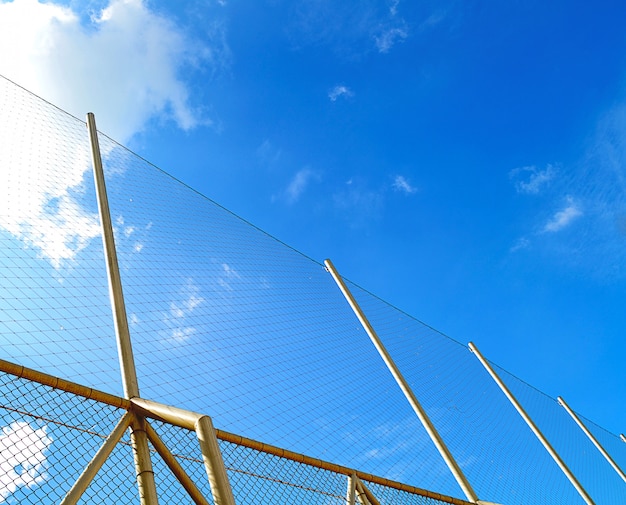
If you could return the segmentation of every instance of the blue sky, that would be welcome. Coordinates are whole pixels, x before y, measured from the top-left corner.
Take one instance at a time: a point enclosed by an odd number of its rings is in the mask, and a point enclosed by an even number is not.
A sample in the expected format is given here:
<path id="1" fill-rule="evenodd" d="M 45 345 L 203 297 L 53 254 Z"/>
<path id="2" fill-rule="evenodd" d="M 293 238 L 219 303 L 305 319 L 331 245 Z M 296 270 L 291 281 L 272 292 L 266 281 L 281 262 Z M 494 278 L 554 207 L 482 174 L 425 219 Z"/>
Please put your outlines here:
<path id="1" fill-rule="evenodd" d="M 188 185 L 314 259 L 330 257 L 344 276 L 460 342 L 474 341 L 488 358 L 553 397 L 561 394 L 573 408 L 616 434 L 626 430 L 623 371 L 626 271 L 626 7 L 622 2 L 479 2 L 333 1 L 325 0 L 237 2 L 91 1 L 41 4 L 33 0 L 0 1 L 0 73 L 80 118 L 88 111 L 95 112 L 100 129 Z"/>

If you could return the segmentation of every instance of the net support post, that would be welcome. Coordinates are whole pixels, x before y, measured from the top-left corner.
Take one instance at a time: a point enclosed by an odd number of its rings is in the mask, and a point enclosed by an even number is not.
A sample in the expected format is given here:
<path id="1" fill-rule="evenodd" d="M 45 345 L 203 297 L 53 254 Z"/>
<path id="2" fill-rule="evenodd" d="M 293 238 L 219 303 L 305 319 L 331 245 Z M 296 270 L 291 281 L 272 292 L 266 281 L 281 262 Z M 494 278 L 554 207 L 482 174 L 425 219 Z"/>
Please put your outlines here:
<path id="1" fill-rule="evenodd" d="M 202 416 L 195 422 L 195 429 L 200 445 L 205 467 L 210 484 L 212 494 L 215 505 L 236 505 L 217 439 L 211 419 L 207 416 Z"/>
<path id="2" fill-rule="evenodd" d="M 147 434 L 150 441 L 163 460 L 168 466 L 176 478 L 186 491 L 193 501 L 195 505 L 209 505 L 209 503 L 185 471 L 176 458 L 169 450 L 151 425 L 146 421 L 145 425 Z"/>
<path id="3" fill-rule="evenodd" d="M 550 443 L 510 390 L 498 375 L 489 362 L 483 356 L 471 341 L 468 345 L 470 350 L 477 358 L 525 422 L 556 463 L 584 501 L 589 505 L 595 505 L 595 503 Z"/>
<path id="4" fill-rule="evenodd" d="M 352 474 L 348 476 L 348 481 L 346 497 L 346 501 L 347 505 L 355 505 L 356 493 L 356 480 L 357 478 L 356 473 L 352 473 Z"/>
<path id="5" fill-rule="evenodd" d="M 87 113 L 87 122 L 97 200 L 102 229 L 102 237 L 109 285 L 109 289 L 124 392 L 127 400 L 139 396 L 139 390 L 121 281 L 110 212 L 94 113 Z M 156 489 L 150 456 L 147 436 L 143 427 L 144 419 L 137 415 L 131 426 L 131 438 L 140 495 L 142 505 L 158 505 Z"/>
<path id="6" fill-rule="evenodd" d="M 78 479 L 62 500 L 60 505 L 76 505 L 98 472 L 117 444 L 121 439 L 124 433 L 131 423 L 133 416 L 130 412 L 126 412 L 114 429 L 94 456 Z"/>
<path id="7" fill-rule="evenodd" d="M 330 259 L 326 259 L 324 265 L 333 278 L 388 368 L 434 444 L 468 500 L 473 503 L 478 503 L 478 497 L 458 464 L 415 395 L 413 391 L 388 352 L 379 337 L 343 280 L 335 268 Z"/>
<path id="8" fill-rule="evenodd" d="M 585 425 L 579 417 L 569 406 L 561 396 L 557 397 L 557 401 L 566 411 L 574 421 L 585 434 L 612 467 L 622 479 L 626 483 L 626 476 L 622 470 L 600 443 L 597 439 Z"/>

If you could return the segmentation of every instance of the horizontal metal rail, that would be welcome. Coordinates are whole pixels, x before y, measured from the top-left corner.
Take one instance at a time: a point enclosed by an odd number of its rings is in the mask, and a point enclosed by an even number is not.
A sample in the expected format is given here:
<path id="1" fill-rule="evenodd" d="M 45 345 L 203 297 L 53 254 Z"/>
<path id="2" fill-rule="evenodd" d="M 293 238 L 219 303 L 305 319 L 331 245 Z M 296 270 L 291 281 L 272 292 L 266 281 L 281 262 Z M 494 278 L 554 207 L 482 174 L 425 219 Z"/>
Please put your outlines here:
<path id="1" fill-rule="evenodd" d="M 201 414 L 139 398 L 129 400 L 19 365 L 0 359 L 0 371 L 18 377 L 102 403 L 129 411 L 134 411 L 146 417 L 166 422 L 191 431 L 195 431 L 197 421 L 208 416 Z M 221 430 L 215 428 L 215 436 L 220 440 L 317 468 L 348 476 L 355 476 L 364 481 L 454 505 L 475 505 L 468 501 L 434 492 L 388 479 L 308 456 Z"/>

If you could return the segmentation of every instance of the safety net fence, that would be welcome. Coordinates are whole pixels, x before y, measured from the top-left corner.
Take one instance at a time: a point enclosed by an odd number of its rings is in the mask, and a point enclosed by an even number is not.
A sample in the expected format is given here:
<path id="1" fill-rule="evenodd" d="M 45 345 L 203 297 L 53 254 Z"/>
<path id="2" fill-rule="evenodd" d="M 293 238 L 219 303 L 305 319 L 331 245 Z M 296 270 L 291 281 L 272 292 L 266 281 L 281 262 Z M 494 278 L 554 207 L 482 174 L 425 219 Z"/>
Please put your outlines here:
<path id="1" fill-rule="evenodd" d="M 100 133 L 99 139 L 141 397 L 209 415 L 218 428 L 339 465 L 450 496 L 465 496 L 325 266 L 263 232 Z M 70 115 L 0 77 L 0 358 L 122 397 L 119 366 L 87 133 L 85 122 Z M 345 281 L 480 499 L 503 504 L 566 504 L 585 503 L 468 348 L 401 311 L 354 284 Z M 555 401 L 498 368 L 503 379 L 515 393 L 597 503 L 626 504 L 626 485 Z M 617 462 L 624 461 L 626 446 L 614 435 L 584 420 Z M 253 499 L 254 486 L 284 494 L 282 472 L 266 481 L 260 479 L 238 503 Z M 345 500 L 344 478 L 326 486 L 321 503 Z M 20 489 L 36 492 L 45 480 L 34 478 L 1 496 L 8 501 Z M 22 429 L 16 413 L 1 422 L 5 434 Z M 51 444 L 50 457 L 66 458 L 75 453 Z M 402 491 L 381 491 L 388 503 L 401 503 Z M 242 448 L 236 458 L 256 460 L 267 458 Z M 29 473 L 23 466 L 2 464 L 3 472 Z M 30 427 L 45 440 L 54 440 L 36 423 Z M 311 493 L 304 481 L 319 478 L 307 473 L 298 492 Z M 119 479 L 124 473 L 113 466 L 106 471 Z M 85 426 L 98 426 L 98 419 L 90 420 L 85 410 Z M 45 416 L 46 403 L 41 401 L 37 415 Z M 287 464 L 283 474 L 299 474 Z M 127 469 L 134 484 L 132 464 Z M 121 494 L 124 483 L 114 488 Z"/>
<path id="2" fill-rule="evenodd" d="M 91 465 L 90 461 L 114 430 L 125 412 L 132 408 L 131 401 L 1 360 L 0 365 L 0 417 L 5 425 L 0 436 L 0 503 L 63 504 L 81 474 Z M 272 504 L 293 503 L 322 504 L 363 503 L 442 504 L 468 505 L 466 501 L 445 496 L 319 460 L 216 429 L 220 450 L 236 503 L 265 503 Z M 134 468 L 131 441 L 126 433 L 114 447 L 100 468 L 86 486 L 79 503 L 140 503 Z M 194 431 L 157 418 L 149 420 L 151 427 L 206 501 L 201 503 L 214 503 L 200 447 Z M 151 448 L 151 459 L 160 503 L 196 504 L 167 462 L 160 458 L 159 450 Z M 355 497 L 350 501 L 351 482 L 355 482 Z"/>

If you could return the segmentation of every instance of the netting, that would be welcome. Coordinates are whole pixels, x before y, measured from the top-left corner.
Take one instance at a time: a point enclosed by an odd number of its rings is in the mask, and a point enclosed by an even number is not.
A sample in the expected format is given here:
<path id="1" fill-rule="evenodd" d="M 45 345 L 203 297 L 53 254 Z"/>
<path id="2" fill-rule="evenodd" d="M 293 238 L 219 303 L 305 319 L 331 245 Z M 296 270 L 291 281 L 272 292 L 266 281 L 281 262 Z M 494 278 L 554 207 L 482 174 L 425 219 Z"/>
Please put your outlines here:
<path id="1" fill-rule="evenodd" d="M 123 414 L 124 410 L 0 371 L 0 503 L 43 504 L 59 504 Z M 221 439 L 219 443 L 237 505 L 263 503 L 271 504 L 302 503 L 325 505 L 346 503 L 347 475 L 265 452 Z M 126 435 L 113 451 L 84 493 L 79 503 L 138 503 L 131 444 Z M 209 503 L 213 502 L 200 448 L 194 432 L 156 420 L 151 420 L 153 428 Z M 157 453 L 151 449 L 151 458 L 160 504 L 193 504 L 192 500 Z M 386 503 L 435 505 L 443 501 L 373 483 L 367 483 L 371 490 Z"/>
<path id="2" fill-rule="evenodd" d="M 100 141 L 141 396 L 210 415 L 217 427 L 349 467 L 450 495 L 463 494 L 324 266 L 261 231 L 101 134 Z M 92 178 L 86 125 L 0 77 L 0 340 L 3 358 L 115 394 L 122 392 Z M 567 504 L 583 502 L 468 349 L 353 284 L 349 286 L 481 499 L 512 505 L 526 503 Z M 512 387 L 598 503 L 624 503 L 625 486 L 555 402 L 507 375 Z M 282 496 L 284 500 L 329 503 L 346 499 L 337 476 L 301 468 L 292 462 L 277 465 L 275 470 L 246 470 L 248 464 L 261 467 L 274 458 L 222 444 L 227 458 L 234 457 L 233 485 L 241 495 Z M 165 425 L 158 427 L 182 451 L 177 456 L 198 476 L 198 452 Z M 590 427 L 623 466 L 624 443 L 594 425 Z M 176 503 L 184 503 L 183 490 L 169 477 L 159 477 L 159 488 Z M 10 494 L 39 489 L 42 479 L 36 484 L 9 485 Z M 4 423 L 10 433 L 24 429 L 17 417 Z M 403 500 L 388 490 L 390 503 Z M 31 427 L 44 440 L 40 423 Z"/>
<path id="3" fill-rule="evenodd" d="M 59 504 L 65 495 L 122 416 L 124 411 L 6 374 L 0 373 L 0 484 L 0 503 L 17 504 Z M 131 449 L 128 437 L 116 448 L 101 472 L 106 478 L 96 480 L 88 490 L 85 503 L 138 503 L 138 497 Z"/>

